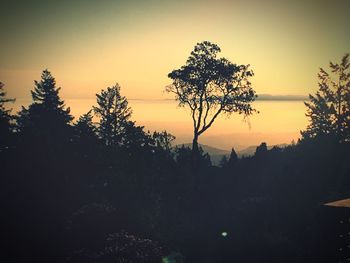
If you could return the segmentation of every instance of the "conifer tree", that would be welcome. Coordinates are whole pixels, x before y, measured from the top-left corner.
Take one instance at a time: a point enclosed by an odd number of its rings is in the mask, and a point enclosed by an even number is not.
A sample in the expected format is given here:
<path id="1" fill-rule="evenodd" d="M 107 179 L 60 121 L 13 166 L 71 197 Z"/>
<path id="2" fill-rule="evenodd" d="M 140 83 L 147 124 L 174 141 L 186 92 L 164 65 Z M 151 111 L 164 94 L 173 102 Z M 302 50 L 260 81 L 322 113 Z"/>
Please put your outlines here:
<path id="1" fill-rule="evenodd" d="M 310 123 L 305 131 L 300 132 L 304 139 L 325 135 L 335 135 L 338 139 L 341 142 L 350 140 L 350 67 L 349 54 L 345 54 L 340 63 L 334 63 L 330 62 L 329 66 L 331 70 L 331 73 L 326 72 L 322 67 L 318 75 L 319 83 L 319 89 L 315 96 L 309 94 L 310 102 L 304 102 L 308 109 L 306 115 L 310 119 Z"/>
<path id="2" fill-rule="evenodd" d="M 116 145 L 120 144 L 126 129 L 128 121 L 131 117 L 132 111 L 130 107 L 128 107 L 128 102 L 126 98 L 120 94 L 120 87 L 117 83 L 116 85 L 107 88 L 107 90 L 102 90 L 100 94 L 96 94 L 98 106 L 94 106 L 93 109 L 96 115 L 100 118 L 99 122 L 98 133 L 100 137 L 104 142 L 107 146 Z"/>
<path id="3" fill-rule="evenodd" d="M 321 95 L 318 91 L 315 96 L 309 95 L 310 102 L 305 102 L 305 105 L 308 107 L 306 115 L 310 119 L 310 123 L 305 131 L 300 132 L 304 138 L 313 138 L 319 136 L 328 135 L 334 133 L 334 129 L 332 121 L 333 116 L 335 111 L 334 107 L 328 105 L 327 101 L 324 96 Z"/>
<path id="4" fill-rule="evenodd" d="M 75 125 L 76 136 L 78 137 L 78 140 L 82 140 L 84 141 L 94 139 L 96 138 L 96 127 L 93 122 L 93 119 L 92 110 L 89 111 L 81 116 L 79 118 Z"/>
<path id="5" fill-rule="evenodd" d="M 93 117 L 92 110 L 91 110 L 86 113 L 80 116 L 74 125 L 74 141 L 75 151 L 79 159 L 81 159 L 85 162 L 89 162 L 95 160 L 96 160 L 96 155 L 101 155 L 96 153 L 99 152 L 100 146 L 99 140 L 97 134 L 97 127 L 93 121 Z M 87 164 L 86 167 L 90 167 Z"/>
<path id="6" fill-rule="evenodd" d="M 19 131 L 24 134 L 33 136 L 38 139 L 50 143 L 53 141 L 58 142 L 62 139 L 63 140 L 69 139 L 70 123 L 74 118 L 70 115 L 70 109 L 66 107 L 63 100 L 59 96 L 60 87 L 56 87 L 56 83 L 55 79 L 47 69 L 42 72 L 41 81 L 34 81 L 35 85 L 34 90 L 31 91 L 33 102 L 28 108 L 22 107 L 17 120 Z"/>
<path id="7" fill-rule="evenodd" d="M 256 149 L 255 156 L 260 157 L 260 156 L 264 156 L 267 152 L 268 151 L 267 144 L 264 142 L 262 142 Z"/>
<path id="8" fill-rule="evenodd" d="M 238 161 L 238 156 L 234 148 L 232 148 L 228 162 L 229 165 L 232 166 Z"/>
<path id="9" fill-rule="evenodd" d="M 139 126 L 134 123 L 136 122 L 130 121 L 126 121 L 124 127 L 124 132 L 120 142 L 123 147 L 126 148 L 137 148 L 146 146 L 150 146 L 152 143 L 152 139 L 150 134 L 145 132 L 143 126 Z"/>
<path id="10" fill-rule="evenodd" d="M 172 147 L 172 143 L 175 139 L 175 136 L 171 134 L 166 131 L 159 132 L 155 131 L 152 136 L 152 138 L 154 141 L 155 146 L 162 149 L 167 152 L 171 152 L 170 151 Z"/>
<path id="11" fill-rule="evenodd" d="M 6 98 L 6 93 L 4 89 L 4 85 L 1 81 L 0 84 L 0 149 L 4 147 L 8 146 L 11 132 L 11 122 L 12 118 L 10 109 L 6 109 L 5 104 L 6 103 L 15 101 L 14 99 L 10 99 Z"/>

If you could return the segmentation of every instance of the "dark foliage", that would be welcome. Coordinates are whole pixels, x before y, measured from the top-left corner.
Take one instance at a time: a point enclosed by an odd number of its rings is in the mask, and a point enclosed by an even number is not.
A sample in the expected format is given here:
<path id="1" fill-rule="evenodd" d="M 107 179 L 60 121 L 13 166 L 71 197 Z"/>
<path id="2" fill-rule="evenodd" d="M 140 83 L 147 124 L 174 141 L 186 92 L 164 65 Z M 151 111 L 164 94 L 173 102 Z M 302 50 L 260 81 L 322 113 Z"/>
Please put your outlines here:
<path id="1" fill-rule="evenodd" d="M 69 111 L 60 98 L 53 77 L 46 69 L 40 82 L 35 82 L 32 104 L 17 116 L 17 130 L 10 129 L 11 136 L 6 139 L 7 146 L 0 151 L 1 168 L 2 218 L 3 235 L 6 262 L 163 262 L 197 262 L 333 262 L 344 256 L 339 254 L 342 244 L 336 237 L 337 231 L 349 231 L 349 224 L 344 224 L 344 230 L 337 228 L 337 218 L 350 219 L 349 211 L 326 208 L 323 203 L 350 196 L 350 144 L 330 136 L 304 139 L 296 145 L 268 150 L 266 143 L 261 143 L 253 157 L 238 158 L 234 149 L 220 168 L 212 166 L 209 155 L 198 149 L 198 169 L 194 175 L 192 168 L 192 150 L 185 147 L 172 148 L 173 136 L 165 131 L 151 134 L 130 120 L 131 112 L 125 97 L 121 96 L 119 85 L 102 91 L 97 97 L 97 107 L 82 116 L 73 124 Z"/>
<path id="2" fill-rule="evenodd" d="M 12 121 L 11 110 L 6 108 L 5 104 L 9 102 L 13 102 L 16 100 L 12 99 L 6 98 L 6 93 L 4 89 L 4 85 L 1 81 L 0 84 L 0 136 L 0 151 L 4 148 L 5 148 L 9 147 L 8 143 L 11 139 L 11 134 L 12 136 L 11 130 L 13 129 L 11 121 Z"/>
<path id="3" fill-rule="evenodd" d="M 166 88 L 167 92 L 174 93 L 180 106 L 185 106 L 190 108 L 193 125 L 194 135 L 192 149 L 195 155 L 198 151 L 198 139 L 201 134 L 211 127 L 217 117 L 221 114 L 228 114 L 237 113 L 242 114 L 246 117 L 254 113 L 255 109 L 252 108 L 251 104 L 256 98 L 255 92 L 251 86 L 250 77 L 253 77 L 253 71 L 249 69 L 249 65 L 240 65 L 234 64 L 225 58 L 218 58 L 217 56 L 221 51 L 220 47 L 208 41 L 203 41 L 195 46 L 184 66 L 167 74 L 173 83 Z"/>
<path id="4" fill-rule="evenodd" d="M 336 137 L 340 141 L 350 141 L 350 67 L 349 54 L 345 54 L 339 64 L 330 62 L 331 73 L 327 73 L 322 67 L 318 75 L 319 83 L 319 89 L 315 95 L 309 95 L 310 101 L 304 103 L 308 107 L 306 116 L 310 118 L 310 123 L 305 131 L 301 132 L 304 139 L 331 136 Z"/>
<path id="5" fill-rule="evenodd" d="M 96 94 L 98 107 L 93 107 L 95 113 L 100 119 L 98 130 L 99 137 L 102 139 L 107 146 L 114 146 L 122 143 L 124 136 L 128 134 L 126 130 L 129 126 L 128 121 L 131 116 L 132 112 L 128 105 L 127 99 L 120 94 L 120 87 L 117 83 L 114 87 L 108 87 L 107 90 L 102 90 L 100 94 Z"/>

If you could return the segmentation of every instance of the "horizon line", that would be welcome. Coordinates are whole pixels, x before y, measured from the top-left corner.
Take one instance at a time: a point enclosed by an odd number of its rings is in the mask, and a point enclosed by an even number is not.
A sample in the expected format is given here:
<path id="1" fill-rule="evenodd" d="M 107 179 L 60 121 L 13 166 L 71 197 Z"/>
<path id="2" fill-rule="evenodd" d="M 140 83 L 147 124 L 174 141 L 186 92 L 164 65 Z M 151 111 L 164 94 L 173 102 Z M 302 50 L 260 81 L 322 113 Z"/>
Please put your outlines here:
<path id="1" fill-rule="evenodd" d="M 257 94 L 256 102 L 257 101 L 305 101 L 310 99 L 307 95 L 275 95 L 263 93 L 264 94 Z M 169 98 L 144 98 L 146 99 L 140 98 L 127 98 L 128 101 L 175 101 L 175 99 Z M 77 98 L 79 97 L 72 97 L 64 98 L 64 100 L 89 100 L 94 98 L 82 96 L 84 97 Z M 19 97 L 14 99 L 18 100 L 31 100 L 31 98 L 21 97 Z"/>

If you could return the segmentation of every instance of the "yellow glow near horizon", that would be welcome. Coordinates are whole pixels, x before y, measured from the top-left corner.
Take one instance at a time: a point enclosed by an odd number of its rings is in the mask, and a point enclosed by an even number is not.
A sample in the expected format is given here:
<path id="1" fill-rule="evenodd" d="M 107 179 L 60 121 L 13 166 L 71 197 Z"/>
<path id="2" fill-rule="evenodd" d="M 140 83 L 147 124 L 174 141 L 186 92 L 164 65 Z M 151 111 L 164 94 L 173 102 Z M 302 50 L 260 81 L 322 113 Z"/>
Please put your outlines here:
<path id="1" fill-rule="evenodd" d="M 349 52 L 350 37 L 348 12 L 350 5 L 349 1 L 257 1 L 168 1 L 147 0 L 143 1 L 63 1 L 44 4 L 40 1 L 25 2 L 21 5 L 9 2 L 4 5 L 6 11 L 0 19 L 0 31 L 2 38 L 0 45 L 0 81 L 4 82 L 9 97 L 21 98 L 30 100 L 30 91 L 33 87 L 33 80 L 39 80 L 42 69 L 48 68 L 56 79 L 58 86 L 62 87 L 61 96 L 72 109 L 85 108 L 82 99 L 93 100 L 100 90 L 119 82 L 122 94 L 129 99 L 156 99 L 173 98 L 163 92 L 166 85 L 170 84 L 167 74 L 174 69 L 183 65 L 196 43 L 205 40 L 218 44 L 223 51 L 220 55 L 237 64 L 250 64 L 255 73 L 253 80 L 253 88 L 259 93 L 305 95 L 312 93 L 318 88 L 316 76 L 319 67 L 327 67 L 329 60 L 338 61 L 344 53 Z M 280 118 L 276 115 L 266 115 L 260 108 L 261 114 L 250 121 L 258 131 L 271 134 L 273 125 L 277 125 L 273 120 Z M 295 126 L 293 132 L 303 129 L 306 123 L 304 115 L 298 113 L 299 121 L 294 121 Z M 147 115 L 138 115 L 135 108 L 135 118 L 142 123 L 147 123 Z M 219 121 L 207 133 L 221 133 Z M 163 110 L 151 113 L 151 107 L 148 113 L 158 115 L 161 120 Z M 79 103 L 69 104 L 68 100 L 80 99 Z M 291 108 L 285 116 L 294 116 Z M 289 143 L 291 136 L 286 135 L 284 140 Z M 176 114 L 170 110 L 168 114 Z"/>
<path id="2" fill-rule="evenodd" d="M 224 115 L 219 117 L 208 131 L 200 137 L 199 141 L 201 143 L 228 150 L 233 146 L 239 150 L 251 145 L 257 145 L 264 141 L 271 145 L 289 143 L 293 140 L 296 141 L 299 137 L 299 131 L 305 128 L 307 124 L 305 116 L 305 107 L 302 101 L 255 101 L 254 106 L 261 112 L 250 117 L 248 121 L 244 121 L 242 115 L 233 114 L 229 117 Z M 129 106 L 133 109 L 132 120 L 136 121 L 136 124 L 144 126 L 146 131 L 160 131 L 165 130 L 177 136 L 175 143 L 188 143 L 192 141 L 193 126 L 188 108 L 179 108 L 174 101 L 160 100 L 147 101 L 141 100 L 129 100 Z M 65 101 L 66 105 L 71 108 L 71 112 L 76 118 L 90 110 L 97 102 L 93 99 L 70 99 Z M 28 105 L 31 100 L 21 100 L 21 98 L 12 110 L 16 111 L 20 110 L 20 105 Z"/>

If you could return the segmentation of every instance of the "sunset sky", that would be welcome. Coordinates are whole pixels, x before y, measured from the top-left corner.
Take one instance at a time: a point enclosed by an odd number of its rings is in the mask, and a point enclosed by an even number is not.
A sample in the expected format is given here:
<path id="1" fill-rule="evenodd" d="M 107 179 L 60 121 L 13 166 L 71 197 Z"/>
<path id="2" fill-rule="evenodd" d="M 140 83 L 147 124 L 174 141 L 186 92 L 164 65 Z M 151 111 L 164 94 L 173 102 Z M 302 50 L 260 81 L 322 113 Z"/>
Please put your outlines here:
<path id="1" fill-rule="evenodd" d="M 258 94 L 287 95 L 306 95 L 317 90 L 317 74 L 319 67 L 327 68 L 328 61 L 338 61 L 346 52 L 350 52 L 350 1 L 297 1 L 156 1 L 18 1 L 2 1 L 0 23 L 1 40 L 0 45 L 0 81 L 4 82 L 9 96 L 17 98 L 15 109 L 30 98 L 30 91 L 33 87 L 33 80 L 38 80 L 43 69 L 48 68 L 62 88 L 61 95 L 72 109 L 73 114 L 78 115 L 90 108 L 81 101 L 92 100 L 99 91 L 118 82 L 122 88 L 122 94 L 126 96 L 134 108 L 134 119 L 150 129 L 159 129 L 163 120 L 160 111 L 166 112 L 167 107 L 162 108 L 160 103 L 152 104 L 145 107 L 132 101 L 136 99 L 145 101 L 160 100 L 173 97 L 164 93 L 164 87 L 171 83 L 166 74 L 184 64 L 195 44 L 204 40 L 208 40 L 219 45 L 222 50 L 221 55 L 235 63 L 250 64 L 255 73 L 252 85 Z M 268 110 L 250 120 L 256 136 L 257 133 L 271 137 L 274 131 L 284 138 L 271 143 L 288 142 L 307 124 L 302 103 L 296 108 L 285 106 L 285 116 L 291 116 L 292 127 L 286 131 L 276 127 L 276 109 L 262 105 Z M 229 126 L 237 132 L 247 135 L 252 129 L 242 130 L 239 116 L 236 124 L 234 119 Z M 183 124 L 181 129 L 176 128 L 179 122 L 163 126 L 181 135 L 189 124 Z M 168 110 L 167 120 L 178 109 L 174 107 Z M 179 116 L 187 122 L 188 116 L 183 111 Z M 220 130 L 211 136 L 220 136 Z M 256 142 L 252 139 L 247 145 Z M 226 124 L 232 120 L 225 119 Z M 222 145 L 214 142 L 218 146 Z"/>

